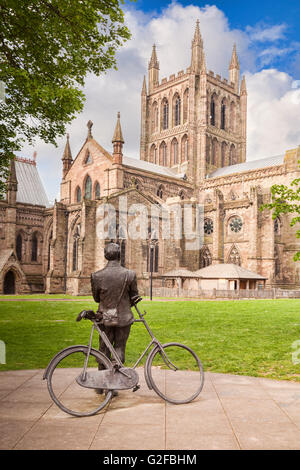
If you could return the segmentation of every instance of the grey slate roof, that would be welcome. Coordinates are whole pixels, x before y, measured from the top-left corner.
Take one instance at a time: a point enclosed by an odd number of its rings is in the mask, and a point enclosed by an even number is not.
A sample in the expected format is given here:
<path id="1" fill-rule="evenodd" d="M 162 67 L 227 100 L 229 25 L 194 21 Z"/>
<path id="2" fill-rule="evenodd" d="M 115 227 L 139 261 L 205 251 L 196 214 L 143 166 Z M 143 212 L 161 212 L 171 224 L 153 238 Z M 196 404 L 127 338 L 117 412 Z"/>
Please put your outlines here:
<path id="1" fill-rule="evenodd" d="M 208 178 L 213 178 L 232 174 L 247 171 L 269 167 L 280 165 L 282 165 L 284 161 L 284 155 L 280 155 L 278 156 L 269 157 L 267 158 L 254 160 L 217 169 L 208 176 Z"/>
<path id="2" fill-rule="evenodd" d="M 211 279 L 219 279 L 217 278 L 226 279 L 249 279 L 262 280 L 267 278 L 260 275 L 235 264 L 227 264 L 219 264 L 211 265 L 196 271 L 196 274 L 200 275 L 202 278 Z"/>
<path id="3" fill-rule="evenodd" d="M 17 202 L 23 203 L 27 203 L 35 205 L 39 205 L 49 207 L 49 202 L 44 188 L 42 183 L 36 166 L 32 163 L 25 161 L 15 160 L 16 175 L 18 184 L 17 197 Z"/>
<path id="4" fill-rule="evenodd" d="M 134 168 L 146 171 L 149 171 L 158 174 L 175 178 L 181 179 L 183 175 L 179 175 L 177 174 L 169 168 L 151 163 L 143 160 L 123 156 L 123 165 L 125 165 Z"/>
<path id="5" fill-rule="evenodd" d="M 219 264 L 211 265 L 196 271 L 191 271 L 181 268 L 176 270 L 170 271 L 162 275 L 164 277 L 182 277 L 191 278 L 214 279 L 249 279 L 262 280 L 267 278 L 234 264 L 223 264 Z"/>

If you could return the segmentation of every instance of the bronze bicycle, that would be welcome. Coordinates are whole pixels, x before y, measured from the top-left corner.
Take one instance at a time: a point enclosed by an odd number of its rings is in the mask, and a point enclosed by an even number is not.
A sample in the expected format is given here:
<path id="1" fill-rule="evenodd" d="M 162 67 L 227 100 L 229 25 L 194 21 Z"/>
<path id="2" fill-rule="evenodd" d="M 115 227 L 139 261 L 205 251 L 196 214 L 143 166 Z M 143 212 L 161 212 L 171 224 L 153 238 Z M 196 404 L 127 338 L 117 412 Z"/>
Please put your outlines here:
<path id="1" fill-rule="evenodd" d="M 74 416 L 90 416 L 95 414 L 105 407 L 113 397 L 113 391 L 131 389 L 135 391 L 139 389 L 139 376 L 135 369 L 149 351 L 144 368 L 145 381 L 149 389 L 155 391 L 161 398 L 170 403 L 179 404 L 189 403 L 199 395 L 203 387 L 204 381 L 204 373 L 202 364 L 196 353 L 188 346 L 175 342 L 161 344 L 152 332 L 144 317 L 146 311 L 142 314 L 136 304 L 143 298 L 138 297 L 134 305 L 139 317 L 135 322 L 143 324 L 150 335 L 151 340 L 132 368 L 124 367 L 113 347 L 97 321 L 94 312 L 87 314 L 85 310 L 78 315 L 77 320 L 88 319 L 93 323 L 88 346 L 84 345 L 78 345 L 67 347 L 53 357 L 46 369 L 43 378 L 47 380 L 48 389 L 52 399 L 61 410 Z M 111 352 L 111 360 L 92 346 L 93 333 L 96 329 Z M 71 374 L 72 382 L 66 386 L 65 373 Z M 102 389 L 106 392 L 96 395 L 95 389 Z M 84 364 L 82 368 L 69 368 L 80 363 Z M 165 374 L 169 370 L 168 380 L 165 380 Z M 101 370 L 95 370 L 100 365 Z"/>

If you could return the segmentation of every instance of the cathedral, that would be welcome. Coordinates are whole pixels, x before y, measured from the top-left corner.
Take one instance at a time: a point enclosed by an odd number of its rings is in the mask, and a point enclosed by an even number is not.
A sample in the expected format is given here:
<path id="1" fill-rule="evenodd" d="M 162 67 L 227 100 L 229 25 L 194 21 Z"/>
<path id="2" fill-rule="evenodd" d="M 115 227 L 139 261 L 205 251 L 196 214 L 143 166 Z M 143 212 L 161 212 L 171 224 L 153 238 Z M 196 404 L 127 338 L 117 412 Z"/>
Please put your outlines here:
<path id="1" fill-rule="evenodd" d="M 144 77 L 141 94 L 140 160 L 127 156 L 119 113 L 112 139 L 112 150 L 104 149 L 94 136 L 95 128 L 90 120 L 87 124 L 87 136 L 75 159 L 72 155 L 69 135 L 62 156 L 62 173 L 60 199 L 50 206 L 38 173 L 35 159 L 16 158 L 12 161 L 5 200 L 0 201 L 0 294 L 45 293 L 91 294 L 90 274 L 105 266 L 104 251 L 105 244 L 113 240 L 121 245 L 121 264 L 136 271 L 141 294 L 149 284 L 150 272 L 154 287 L 166 286 L 175 287 L 177 279 L 183 289 L 188 288 L 186 273 L 196 278 L 210 266 L 235 265 L 254 274 L 255 279 L 264 279 L 264 286 L 291 289 L 299 287 L 300 269 L 292 257 L 300 248 L 295 228 L 290 226 L 290 215 L 284 215 L 274 220 L 269 210 L 260 211 L 260 206 L 271 201 L 270 187 L 275 184 L 288 184 L 299 177 L 300 146 L 281 155 L 246 162 L 247 122 L 247 90 L 245 77 L 240 78 L 240 67 L 235 44 L 229 66 L 229 78 L 224 78 L 207 69 L 202 38 L 198 20 L 192 41 L 190 67 L 166 78 L 159 78 L 159 53 L 154 45 L 148 67 L 148 80 Z M 188 207 L 192 226 L 196 217 L 197 207 L 203 207 L 202 245 L 187 249 L 188 231 L 185 224 L 181 238 L 164 238 L 161 228 L 163 210 L 159 213 L 155 232 L 147 218 L 145 231 L 140 238 L 131 238 L 123 227 L 123 219 L 132 221 L 136 215 L 130 211 L 132 207 L 145 207 L 148 218 L 154 206 L 158 211 L 162 208 Z M 99 235 L 98 230 L 100 209 L 108 205 L 114 209 L 116 227 L 105 237 Z M 236 285 L 232 288 L 251 288 L 249 283 Z"/>

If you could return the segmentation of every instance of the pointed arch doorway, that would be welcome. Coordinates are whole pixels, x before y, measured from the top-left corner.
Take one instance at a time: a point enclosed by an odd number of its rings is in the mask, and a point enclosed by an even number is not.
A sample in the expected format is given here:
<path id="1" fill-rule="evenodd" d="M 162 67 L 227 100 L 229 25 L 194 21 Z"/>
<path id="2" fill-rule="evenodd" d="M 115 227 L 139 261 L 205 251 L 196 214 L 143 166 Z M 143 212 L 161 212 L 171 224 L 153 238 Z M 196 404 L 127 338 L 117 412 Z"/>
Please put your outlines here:
<path id="1" fill-rule="evenodd" d="M 4 280 L 3 291 L 5 295 L 14 295 L 16 291 L 16 281 L 14 272 L 11 270 L 7 272 L 4 278 Z"/>

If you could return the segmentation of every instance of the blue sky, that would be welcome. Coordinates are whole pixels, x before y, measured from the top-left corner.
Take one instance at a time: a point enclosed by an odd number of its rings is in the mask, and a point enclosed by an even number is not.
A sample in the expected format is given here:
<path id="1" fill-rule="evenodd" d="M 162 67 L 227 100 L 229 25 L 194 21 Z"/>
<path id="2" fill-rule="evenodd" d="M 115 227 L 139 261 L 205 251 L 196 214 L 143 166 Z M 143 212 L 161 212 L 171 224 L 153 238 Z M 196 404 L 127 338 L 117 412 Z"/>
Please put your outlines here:
<path id="1" fill-rule="evenodd" d="M 236 43 L 241 66 L 241 75 L 245 73 L 248 91 L 248 120 L 247 159 L 252 160 L 283 154 L 288 149 L 294 148 L 300 144 L 300 0 L 273 1 L 267 0 L 252 0 L 248 2 L 239 0 L 201 1 L 193 0 L 161 1 L 139 0 L 132 2 L 126 1 L 124 8 L 126 23 L 132 34 L 132 38 L 117 54 L 118 71 L 111 70 L 101 77 L 87 76 L 85 87 L 86 103 L 83 111 L 66 130 L 69 135 L 73 159 L 81 147 L 87 135 L 86 122 L 91 119 L 94 123 L 93 136 L 107 151 L 112 152 L 111 140 L 115 125 L 117 112 L 121 111 L 121 124 L 125 141 L 124 154 L 129 157 L 139 158 L 140 111 L 140 95 L 144 74 L 147 78 L 147 68 L 153 43 L 157 44 L 157 52 L 160 65 L 160 79 L 187 68 L 190 62 L 191 44 L 196 22 L 199 18 L 208 69 L 228 79 L 228 68 L 234 43 Z M 59 199 L 59 187 L 61 179 L 61 158 L 65 143 L 65 137 L 57 140 L 58 148 L 37 141 L 34 148 L 25 145 L 21 155 L 30 159 L 36 149 L 39 171 L 50 200 Z"/>
<path id="2" fill-rule="evenodd" d="M 186 7 L 191 4 L 204 8 L 207 5 L 216 6 L 225 13 L 230 29 L 236 29 L 250 31 L 253 27 L 253 33 L 258 30 L 261 31 L 265 29 L 273 28 L 273 36 L 269 35 L 269 41 L 267 40 L 260 44 L 256 44 L 255 48 L 259 52 L 268 42 L 273 49 L 272 60 L 268 55 L 268 65 L 275 67 L 279 67 L 283 71 L 291 73 L 295 79 L 300 79 L 300 0 L 252 0 L 248 1 L 242 0 L 193 1 L 187 0 L 179 0 L 176 2 Z M 146 13 L 159 16 L 163 11 L 172 2 L 169 0 L 154 1 L 148 0 L 137 0 L 133 3 L 127 0 L 126 5 L 132 5 Z M 257 70 L 261 70 L 266 63 L 262 60 L 258 59 L 255 65 Z"/>

